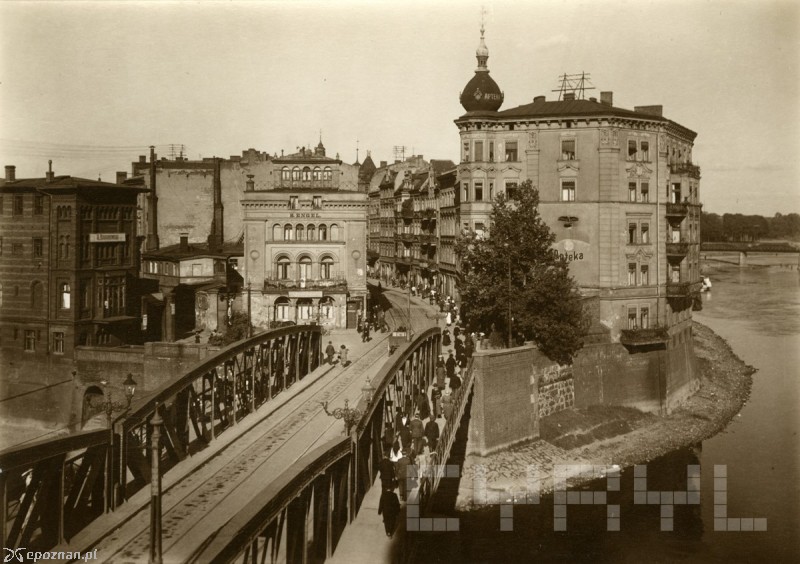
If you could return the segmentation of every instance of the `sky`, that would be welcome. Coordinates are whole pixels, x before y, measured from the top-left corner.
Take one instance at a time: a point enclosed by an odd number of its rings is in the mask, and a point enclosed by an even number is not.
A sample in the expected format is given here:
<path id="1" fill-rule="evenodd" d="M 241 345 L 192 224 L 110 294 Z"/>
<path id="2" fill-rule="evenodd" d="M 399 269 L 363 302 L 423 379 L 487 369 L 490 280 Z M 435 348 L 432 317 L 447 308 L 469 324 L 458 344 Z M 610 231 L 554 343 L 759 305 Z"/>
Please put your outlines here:
<path id="1" fill-rule="evenodd" d="M 587 72 L 594 88 L 587 96 L 613 90 L 615 106 L 664 105 L 664 116 L 698 133 L 692 158 L 701 168 L 701 198 L 707 212 L 757 214 L 800 213 L 800 3 L 793 0 L 556 0 L 448 1 L 264 1 L 240 2 L 71 2 L 0 2 L 0 161 L 17 166 L 17 178 L 43 176 L 51 158 L 55 173 L 114 181 L 114 176 L 154 145 L 160 157 L 183 153 L 190 158 L 236 155 L 251 147 L 274 154 L 324 142 L 328 153 L 351 163 L 371 152 L 374 162 L 395 159 L 394 147 L 405 147 L 405 154 L 458 161 L 459 139 L 454 120 L 464 113 L 457 97 L 474 72 L 483 6 L 490 72 L 506 96 L 501 110 L 531 102 L 537 94 L 556 100 L 560 74 Z"/>

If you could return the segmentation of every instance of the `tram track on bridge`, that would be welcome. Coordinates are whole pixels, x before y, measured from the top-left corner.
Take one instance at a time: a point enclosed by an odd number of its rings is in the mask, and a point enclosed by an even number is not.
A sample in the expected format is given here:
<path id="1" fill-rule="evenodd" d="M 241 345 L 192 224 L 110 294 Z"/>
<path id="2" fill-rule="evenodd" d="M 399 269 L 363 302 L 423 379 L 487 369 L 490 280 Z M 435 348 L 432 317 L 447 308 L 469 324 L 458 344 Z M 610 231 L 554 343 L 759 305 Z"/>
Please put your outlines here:
<path id="1" fill-rule="evenodd" d="M 358 398 L 367 372 L 372 372 L 387 352 L 381 345 L 389 335 L 384 335 L 343 371 L 337 367 L 271 413 L 245 432 L 221 453 L 214 456 L 166 491 L 162 500 L 162 543 L 165 562 L 182 562 L 189 559 L 263 487 L 316 446 L 332 439 L 339 433 L 334 428 L 344 424 L 325 415 L 320 402 L 336 403 L 346 397 L 352 399 Z M 98 556 L 108 562 L 137 563 L 147 559 L 149 552 L 149 517 L 148 504 L 144 504 L 133 518 L 120 528 L 108 534 L 95 545 Z M 397 327 L 401 323 L 414 330 L 420 330 L 431 322 L 422 316 L 408 316 L 402 301 L 406 295 L 387 288 L 385 294 L 394 307 L 387 312 Z M 412 303 L 411 312 L 418 313 L 419 306 Z M 292 445 L 299 443 L 306 446 L 301 449 L 293 449 Z M 254 481 L 263 480 L 262 486 L 251 486 Z"/>

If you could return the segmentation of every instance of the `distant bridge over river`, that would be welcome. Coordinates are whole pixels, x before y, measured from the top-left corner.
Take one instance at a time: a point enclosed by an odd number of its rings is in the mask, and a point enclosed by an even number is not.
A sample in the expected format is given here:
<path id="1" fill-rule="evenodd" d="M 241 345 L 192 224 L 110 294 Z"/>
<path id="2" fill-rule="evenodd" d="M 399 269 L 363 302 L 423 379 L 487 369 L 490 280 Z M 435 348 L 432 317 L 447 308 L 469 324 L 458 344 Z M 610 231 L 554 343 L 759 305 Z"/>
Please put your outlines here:
<path id="1" fill-rule="evenodd" d="M 787 242 L 767 243 L 740 243 L 718 242 L 707 242 L 701 244 L 700 250 L 702 259 L 746 266 L 748 262 L 748 257 L 770 255 L 787 255 L 787 259 L 791 255 L 795 255 L 796 262 L 800 267 L 800 247 Z"/>

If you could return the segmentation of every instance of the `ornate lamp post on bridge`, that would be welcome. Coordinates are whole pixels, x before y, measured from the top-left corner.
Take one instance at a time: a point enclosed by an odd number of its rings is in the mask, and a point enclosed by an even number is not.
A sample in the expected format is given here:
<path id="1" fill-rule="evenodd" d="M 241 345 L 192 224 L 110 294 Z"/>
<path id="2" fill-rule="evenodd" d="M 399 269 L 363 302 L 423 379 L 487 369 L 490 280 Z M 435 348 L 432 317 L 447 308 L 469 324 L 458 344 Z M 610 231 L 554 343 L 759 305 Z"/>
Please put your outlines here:
<path id="1" fill-rule="evenodd" d="M 319 402 L 322 406 L 326 414 L 337 419 L 342 419 L 345 427 L 345 435 L 349 435 L 352 427 L 357 424 L 363 414 L 358 408 L 349 408 L 349 402 L 346 398 L 344 408 L 337 408 L 330 412 L 328 410 L 328 401 Z"/>

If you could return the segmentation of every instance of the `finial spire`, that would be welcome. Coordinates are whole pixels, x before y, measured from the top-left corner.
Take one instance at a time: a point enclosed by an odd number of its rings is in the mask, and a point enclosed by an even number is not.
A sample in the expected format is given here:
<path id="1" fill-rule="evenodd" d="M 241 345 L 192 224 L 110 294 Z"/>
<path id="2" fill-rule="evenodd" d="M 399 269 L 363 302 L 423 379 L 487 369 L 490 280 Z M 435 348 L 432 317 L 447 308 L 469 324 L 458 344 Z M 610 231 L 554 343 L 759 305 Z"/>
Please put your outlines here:
<path id="1" fill-rule="evenodd" d="M 485 7 L 481 6 L 481 16 L 480 39 L 479 45 L 476 51 L 476 56 L 478 63 L 478 71 L 488 71 L 487 63 L 489 54 L 484 38 L 485 30 L 485 17 L 486 13 Z"/>

